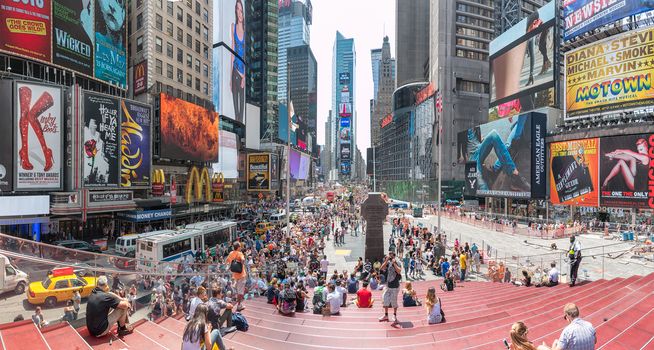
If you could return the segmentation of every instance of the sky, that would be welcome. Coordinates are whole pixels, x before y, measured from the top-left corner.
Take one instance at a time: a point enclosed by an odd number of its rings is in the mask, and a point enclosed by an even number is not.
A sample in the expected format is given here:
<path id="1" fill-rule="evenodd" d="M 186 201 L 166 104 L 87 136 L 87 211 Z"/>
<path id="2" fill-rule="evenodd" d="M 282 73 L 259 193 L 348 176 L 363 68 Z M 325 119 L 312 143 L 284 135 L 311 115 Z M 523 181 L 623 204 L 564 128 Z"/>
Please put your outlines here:
<path id="1" fill-rule="evenodd" d="M 317 135 L 319 144 L 325 145 L 325 124 L 332 103 L 331 99 L 332 79 L 332 62 L 333 46 L 336 36 L 336 30 L 340 31 L 345 38 L 354 38 L 356 54 L 356 99 L 355 104 L 357 119 L 357 145 L 365 160 L 366 154 L 366 148 L 370 146 L 370 113 L 369 102 L 373 95 L 373 85 L 370 49 L 381 48 L 384 35 L 389 36 L 392 56 L 395 57 L 395 0 L 313 0 L 313 23 L 311 27 L 311 46 L 318 65 L 318 126 Z"/>

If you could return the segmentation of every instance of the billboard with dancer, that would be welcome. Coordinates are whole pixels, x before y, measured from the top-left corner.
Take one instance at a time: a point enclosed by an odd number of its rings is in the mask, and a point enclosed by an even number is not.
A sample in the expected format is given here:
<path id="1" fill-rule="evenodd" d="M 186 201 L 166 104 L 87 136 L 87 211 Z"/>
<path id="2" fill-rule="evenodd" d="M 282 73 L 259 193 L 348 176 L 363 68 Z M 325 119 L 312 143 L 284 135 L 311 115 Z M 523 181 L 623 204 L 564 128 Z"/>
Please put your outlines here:
<path id="1" fill-rule="evenodd" d="M 599 172 L 598 168 L 599 138 L 556 142 L 550 144 L 550 199 L 553 204 L 559 204 L 596 207 L 599 205 L 598 176 Z"/>

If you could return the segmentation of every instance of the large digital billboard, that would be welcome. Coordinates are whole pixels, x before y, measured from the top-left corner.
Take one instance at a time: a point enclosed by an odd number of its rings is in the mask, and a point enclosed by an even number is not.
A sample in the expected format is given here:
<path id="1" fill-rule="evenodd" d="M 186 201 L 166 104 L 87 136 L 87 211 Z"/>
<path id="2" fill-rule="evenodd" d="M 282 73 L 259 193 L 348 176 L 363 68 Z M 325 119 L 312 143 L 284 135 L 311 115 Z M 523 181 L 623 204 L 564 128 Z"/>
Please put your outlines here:
<path id="1" fill-rule="evenodd" d="M 225 179 L 238 179 L 238 159 L 237 136 L 236 134 L 225 130 L 219 130 L 219 138 L 220 142 L 218 162 L 213 164 L 212 166 L 214 173 L 222 173 Z"/>
<path id="2" fill-rule="evenodd" d="M 299 174 L 300 169 L 301 153 L 297 151 L 293 150 L 291 150 L 290 155 L 290 172 L 291 178 L 292 180 L 296 180 L 300 178 L 300 172 Z"/>
<path id="3" fill-rule="evenodd" d="M 566 81 L 565 92 L 565 119 L 573 119 L 591 114 L 597 114 L 619 110 L 635 109 L 654 104 L 654 91 L 652 87 L 654 68 L 654 52 L 651 48 L 654 44 L 654 28 L 650 27 L 617 35 L 566 53 L 565 58 Z"/>
<path id="4" fill-rule="evenodd" d="M 118 0 L 97 0 L 95 8 L 95 69 L 94 74 L 96 78 L 125 88 L 127 84 L 126 34 L 126 1 Z"/>
<path id="5" fill-rule="evenodd" d="M 640 134 L 602 138 L 601 142 L 599 166 L 600 170 L 600 205 L 610 207 L 621 207 L 654 209 L 654 184 L 650 184 L 650 177 L 654 172 L 654 134 Z"/>
<path id="6" fill-rule="evenodd" d="M 248 178 L 247 187 L 248 191 L 266 191 L 270 190 L 270 154 L 266 153 L 259 153 L 255 154 L 247 154 L 247 180 Z"/>
<path id="7" fill-rule="evenodd" d="M 215 162 L 219 155 L 219 116 L 215 113 L 197 105 L 185 101 L 162 93 L 160 97 L 160 118 L 161 140 L 161 157 L 180 160 L 188 160 L 202 162 Z"/>
<path id="8" fill-rule="evenodd" d="M 650 0 L 563 0 L 563 6 L 564 32 L 564 39 L 569 40 L 574 37 L 624 18 L 647 11 L 654 10 L 654 2 Z"/>
<path id="9" fill-rule="evenodd" d="M 51 25 L 51 0 L 26 1 L 8 0 L 4 0 L 0 2 L 0 50 L 23 56 L 48 62 L 51 60 L 51 43 L 52 38 Z"/>
<path id="10" fill-rule="evenodd" d="M 62 168 L 63 157 L 62 153 L 63 145 L 63 117 L 62 90 L 58 87 L 25 82 L 15 82 L 15 101 L 14 138 L 15 142 L 14 153 L 15 172 L 14 172 L 15 190 L 55 190 L 61 188 L 63 175 Z M 2 129 L 10 130 L 9 126 Z"/>
<path id="11" fill-rule="evenodd" d="M 599 203 L 598 176 L 599 175 L 598 162 L 600 143 L 598 137 L 589 139 L 550 143 L 550 199 L 553 204 L 557 204 L 598 207 Z"/>
<path id="12" fill-rule="evenodd" d="M 522 198 L 545 198 L 545 152 L 546 116 L 539 113 L 528 113 L 517 116 L 501 119 L 458 133 L 458 150 L 457 155 L 459 162 L 465 164 L 466 194 L 474 196 L 491 196 Z"/>
<path id="13" fill-rule="evenodd" d="M 298 175 L 298 179 L 305 180 L 308 178 L 310 169 L 311 159 L 309 155 L 305 153 L 301 154 L 299 168 Z"/>
<path id="14" fill-rule="evenodd" d="M 222 71 L 219 75 L 219 80 L 213 82 L 214 89 L 213 95 L 220 99 L 218 105 L 220 114 L 243 123 L 245 123 L 244 117 L 245 109 L 245 93 L 246 75 L 244 62 L 224 47 L 220 47 L 214 50 L 214 55 L 219 55 L 219 64 L 214 66 L 214 71 L 219 70 L 222 66 Z M 214 56 L 214 64 L 217 63 Z"/>
<path id="15" fill-rule="evenodd" d="M 554 93 L 556 66 L 554 62 L 556 32 L 555 27 L 555 16 L 556 12 L 555 1 L 552 1 L 508 30 L 491 42 L 489 52 L 489 59 L 491 67 L 491 91 L 489 117 L 490 121 L 520 114 L 545 106 L 552 106 L 555 102 Z"/>
<path id="16" fill-rule="evenodd" d="M 10 192 L 13 188 L 13 175 L 14 171 L 13 167 L 14 161 L 14 153 L 13 134 L 15 133 L 14 128 L 14 121 L 11 119 L 3 123 L 4 127 L 0 129 L 0 147 L 3 151 L 0 154 L 0 192 Z M 10 80 L 0 80 L 0 105 L 9 106 L 14 105 L 13 96 L 13 82 Z"/>
<path id="17" fill-rule="evenodd" d="M 53 0 L 52 5 L 52 18 L 53 36 L 52 41 L 53 53 L 52 62 L 60 66 L 85 74 L 89 76 L 93 76 L 93 61 L 94 57 L 93 53 L 95 40 L 95 2 L 90 0 Z"/>
<path id="18" fill-rule="evenodd" d="M 246 27 L 245 22 L 246 18 L 245 13 L 246 0 L 222 0 L 214 2 L 213 10 L 213 17 L 215 25 L 213 27 L 213 38 L 214 44 L 221 44 L 229 48 L 235 52 L 240 59 L 245 59 L 246 31 Z"/>
<path id="19" fill-rule="evenodd" d="M 84 119 L 83 140 L 82 144 L 84 157 L 83 164 L 83 182 L 85 187 L 118 187 L 120 174 L 121 144 L 120 126 L 121 122 L 121 110 L 119 100 L 111 96 L 85 92 L 83 102 Z"/>
<path id="20" fill-rule="evenodd" d="M 151 162 L 151 128 L 152 114 L 149 106 L 125 100 L 121 100 L 122 117 L 121 126 L 121 141 L 120 145 L 121 155 L 121 187 L 150 187 Z"/>

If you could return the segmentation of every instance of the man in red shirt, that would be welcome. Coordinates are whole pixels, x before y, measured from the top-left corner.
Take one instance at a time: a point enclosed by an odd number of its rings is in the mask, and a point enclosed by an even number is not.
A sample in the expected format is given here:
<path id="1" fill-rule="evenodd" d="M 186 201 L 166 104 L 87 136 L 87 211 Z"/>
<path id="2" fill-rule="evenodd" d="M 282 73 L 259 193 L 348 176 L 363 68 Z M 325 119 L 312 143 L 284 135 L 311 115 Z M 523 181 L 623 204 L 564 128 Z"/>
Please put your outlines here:
<path id="1" fill-rule="evenodd" d="M 364 281 L 361 288 L 357 291 L 357 298 L 355 302 L 358 307 L 361 308 L 372 308 L 374 301 L 372 298 L 372 294 L 370 290 L 368 290 L 368 282 Z"/>
<path id="2" fill-rule="evenodd" d="M 237 296 L 237 311 L 240 312 L 245 308 L 241 304 L 244 297 L 245 291 L 245 286 L 247 274 L 246 273 L 246 262 L 245 255 L 241 251 L 241 245 L 237 240 L 233 245 L 233 250 L 228 256 L 226 261 L 229 266 L 230 264 L 230 269 L 232 272 L 232 279 L 235 283 L 235 287 Z M 240 272 L 233 270 L 231 265 L 232 261 L 236 261 L 240 262 Z"/>

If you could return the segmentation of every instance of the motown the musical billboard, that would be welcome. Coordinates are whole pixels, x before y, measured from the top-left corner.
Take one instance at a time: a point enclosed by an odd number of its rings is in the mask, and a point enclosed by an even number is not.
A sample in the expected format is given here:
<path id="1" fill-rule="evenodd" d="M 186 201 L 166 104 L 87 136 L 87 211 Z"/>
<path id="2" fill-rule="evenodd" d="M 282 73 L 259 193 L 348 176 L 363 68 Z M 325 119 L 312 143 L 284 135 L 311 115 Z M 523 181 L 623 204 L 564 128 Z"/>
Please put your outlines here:
<path id="1" fill-rule="evenodd" d="M 597 114 L 616 110 L 635 109 L 654 104 L 654 89 L 652 89 L 652 75 L 654 71 L 654 27 L 632 31 L 603 40 L 566 53 L 565 59 L 566 81 L 565 94 L 566 119 L 572 119 L 591 114 Z"/>

